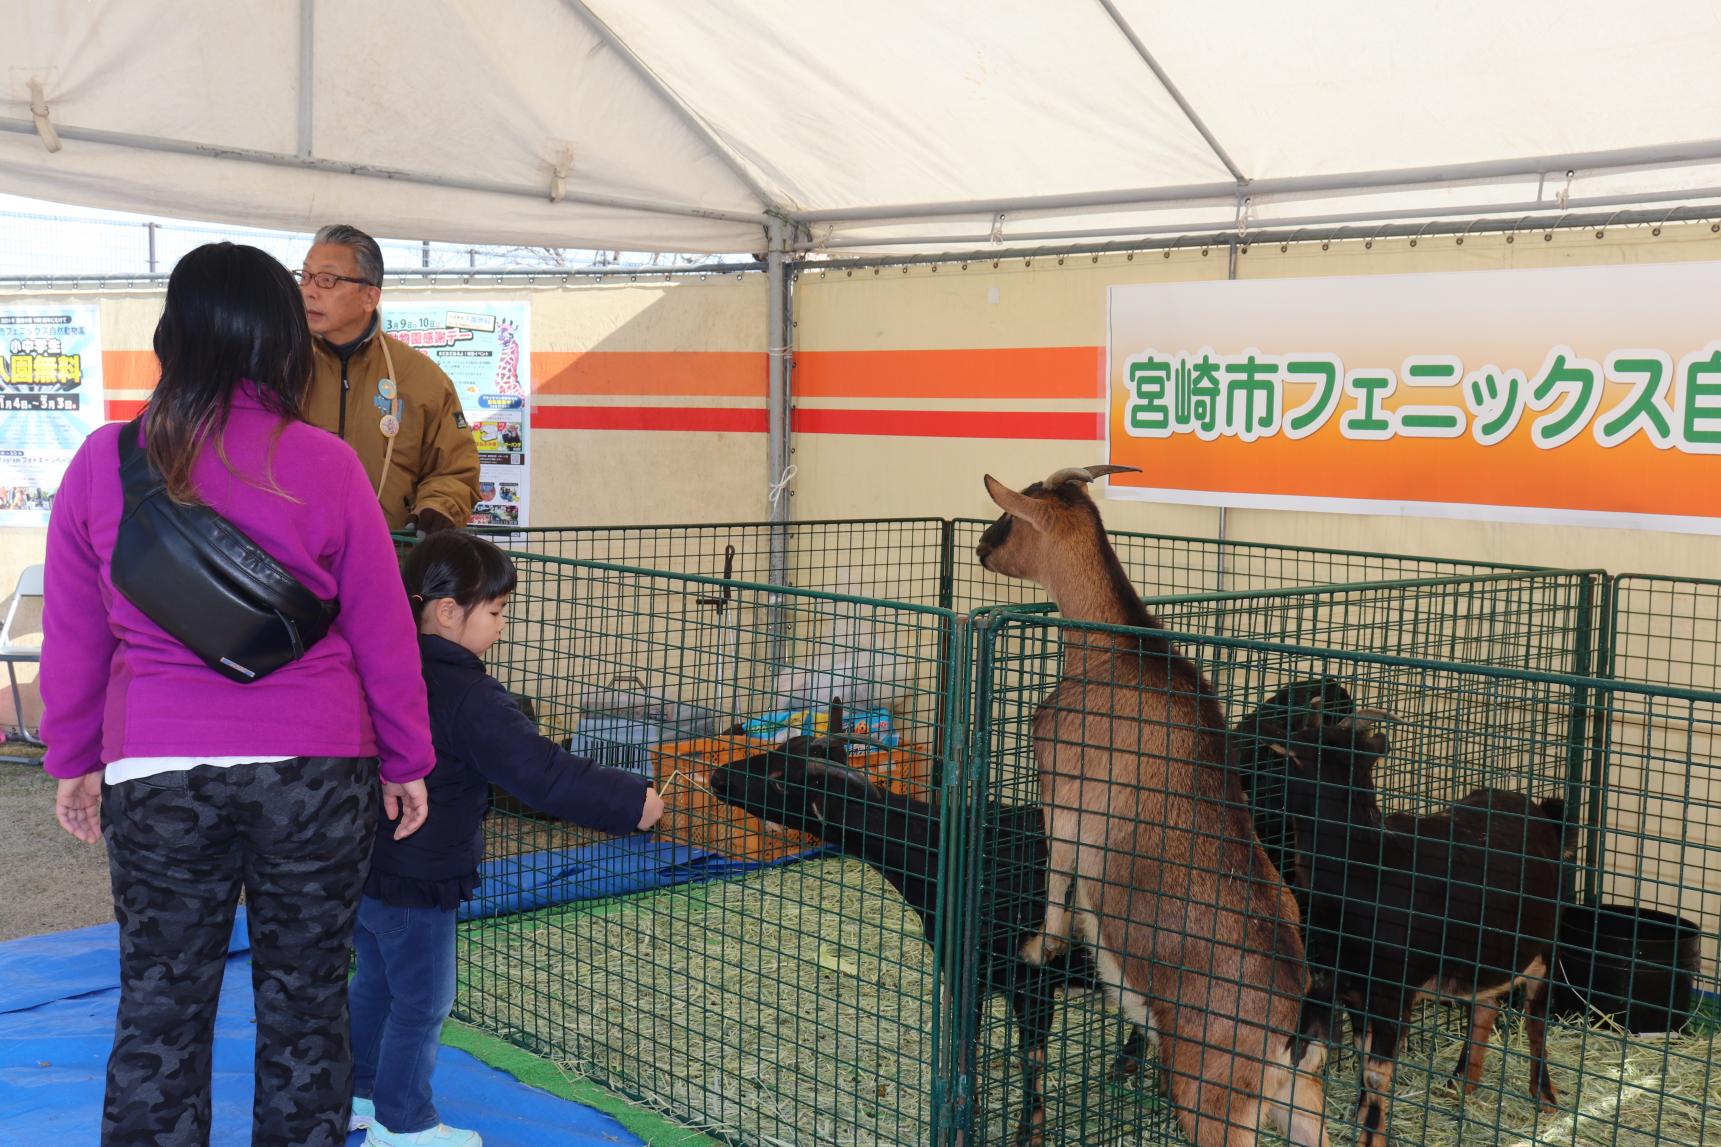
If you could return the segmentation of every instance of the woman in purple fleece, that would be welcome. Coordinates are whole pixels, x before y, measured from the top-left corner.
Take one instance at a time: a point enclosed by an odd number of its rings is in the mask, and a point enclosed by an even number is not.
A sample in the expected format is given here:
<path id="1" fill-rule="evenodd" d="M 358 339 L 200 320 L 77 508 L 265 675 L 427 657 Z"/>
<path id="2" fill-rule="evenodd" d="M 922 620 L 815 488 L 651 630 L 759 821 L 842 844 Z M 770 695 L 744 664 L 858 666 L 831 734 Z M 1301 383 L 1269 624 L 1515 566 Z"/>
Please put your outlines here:
<path id="1" fill-rule="evenodd" d="M 340 601 L 340 619 L 302 658 L 251 684 L 229 682 L 147 618 L 112 586 L 111 561 L 123 506 L 116 424 L 86 439 L 64 476 L 49 523 L 41 684 L 47 772 L 59 778 L 56 812 L 66 830 L 84 841 L 106 840 L 120 937 L 121 991 L 103 1113 L 102 1144 L 203 1147 L 209 1140 L 212 1035 L 228 940 L 241 889 L 247 904 L 257 1022 L 254 1144 L 337 1146 L 344 1142 L 352 1082 L 347 1013 L 347 975 L 355 916 L 366 880 L 379 799 L 403 838 L 424 821 L 428 807 L 424 778 L 434 764 L 413 616 L 402 596 L 394 549 L 368 479 L 348 445 L 302 420 L 313 356 L 300 293 L 286 269 L 261 250 L 221 242 L 194 249 L 174 269 L 153 343 L 163 372 L 146 410 L 142 439 L 172 498 L 205 503 L 232 522 L 320 598 Z"/>

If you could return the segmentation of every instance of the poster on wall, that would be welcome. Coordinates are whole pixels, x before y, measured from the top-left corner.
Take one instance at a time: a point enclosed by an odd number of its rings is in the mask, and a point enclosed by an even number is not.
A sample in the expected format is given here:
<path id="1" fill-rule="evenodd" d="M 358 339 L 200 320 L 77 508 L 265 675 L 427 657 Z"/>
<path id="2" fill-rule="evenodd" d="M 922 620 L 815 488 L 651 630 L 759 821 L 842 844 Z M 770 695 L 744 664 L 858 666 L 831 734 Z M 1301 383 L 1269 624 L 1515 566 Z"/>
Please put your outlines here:
<path id="1" fill-rule="evenodd" d="M 46 526 L 56 492 L 69 462 L 88 434 L 106 421 L 97 305 L 63 305 L 38 308 L 0 309 L 0 526 Z"/>
<path id="2" fill-rule="evenodd" d="M 1651 265 L 1119 286 L 1108 292 L 1109 460 L 1143 471 L 1109 478 L 1110 497 L 1204 505 L 1638 528 L 1713 534 L 1721 531 L 1721 264 Z"/>
<path id="3" fill-rule="evenodd" d="M 392 303 L 382 311 L 385 332 L 432 358 L 451 379 L 478 447 L 481 467 L 479 500 L 468 523 L 475 525 L 525 526 L 529 524 L 529 422 L 530 370 L 529 303 L 522 301 L 458 301 Z"/>

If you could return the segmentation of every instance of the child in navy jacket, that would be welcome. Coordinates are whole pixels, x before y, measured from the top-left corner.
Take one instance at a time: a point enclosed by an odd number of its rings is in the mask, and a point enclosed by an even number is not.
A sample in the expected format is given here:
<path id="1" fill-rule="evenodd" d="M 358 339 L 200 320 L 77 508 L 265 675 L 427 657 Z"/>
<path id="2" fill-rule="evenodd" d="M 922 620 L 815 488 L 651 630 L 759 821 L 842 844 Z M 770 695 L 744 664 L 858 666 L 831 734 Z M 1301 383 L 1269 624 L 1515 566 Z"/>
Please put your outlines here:
<path id="1" fill-rule="evenodd" d="M 355 936 L 357 968 L 350 992 L 354 1071 L 353 1127 L 368 1127 L 367 1145 L 438 1144 L 444 1147 L 480 1147 L 477 1133 L 440 1124 L 429 1083 L 443 1023 L 450 1013 L 455 992 L 455 909 L 476 889 L 492 781 L 537 809 L 580 825 L 616 834 L 650 828 L 662 814 L 664 804 L 645 778 L 570 754 L 540 735 L 479 659 L 500 637 L 507 600 L 517 581 L 512 563 L 497 547 L 473 535 L 452 530 L 435 533 L 416 546 L 405 563 L 404 578 L 417 620 L 437 765 L 427 778 L 430 814 L 422 829 L 401 841 L 379 832 Z"/>

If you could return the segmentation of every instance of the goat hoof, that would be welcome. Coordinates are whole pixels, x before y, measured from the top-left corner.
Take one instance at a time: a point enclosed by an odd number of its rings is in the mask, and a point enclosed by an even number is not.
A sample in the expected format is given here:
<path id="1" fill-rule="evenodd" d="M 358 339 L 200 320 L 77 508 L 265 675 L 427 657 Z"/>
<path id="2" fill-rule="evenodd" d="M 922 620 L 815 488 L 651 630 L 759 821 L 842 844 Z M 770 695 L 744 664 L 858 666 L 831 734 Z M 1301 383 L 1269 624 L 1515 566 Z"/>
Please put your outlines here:
<path id="1" fill-rule="evenodd" d="M 1055 960 L 1067 950 L 1067 942 L 1042 933 L 1031 938 L 1022 945 L 1020 956 L 1026 963 L 1036 966 L 1043 966 Z"/>

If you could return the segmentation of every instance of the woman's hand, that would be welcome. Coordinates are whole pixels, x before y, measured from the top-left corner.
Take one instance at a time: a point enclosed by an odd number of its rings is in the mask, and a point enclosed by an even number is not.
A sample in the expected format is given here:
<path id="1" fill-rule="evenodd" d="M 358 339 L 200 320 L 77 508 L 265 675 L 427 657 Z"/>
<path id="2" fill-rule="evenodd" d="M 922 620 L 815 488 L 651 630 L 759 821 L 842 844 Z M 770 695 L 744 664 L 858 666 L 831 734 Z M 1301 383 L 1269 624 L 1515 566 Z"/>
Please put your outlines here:
<path id="1" fill-rule="evenodd" d="M 103 773 L 99 770 L 78 777 L 59 779 L 56 796 L 56 818 L 64 830 L 86 843 L 96 844 L 101 838 L 100 811 Z"/>
<path id="2" fill-rule="evenodd" d="M 428 800 L 426 787 L 422 778 L 404 783 L 383 782 L 382 786 L 385 812 L 389 820 L 399 820 L 392 839 L 401 840 L 418 830 L 428 817 Z"/>
<path id="3" fill-rule="evenodd" d="M 660 819 L 664 812 L 664 802 L 653 786 L 647 788 L 641 816 L 637 828 L 641 831 L 648 830 Z"/>

